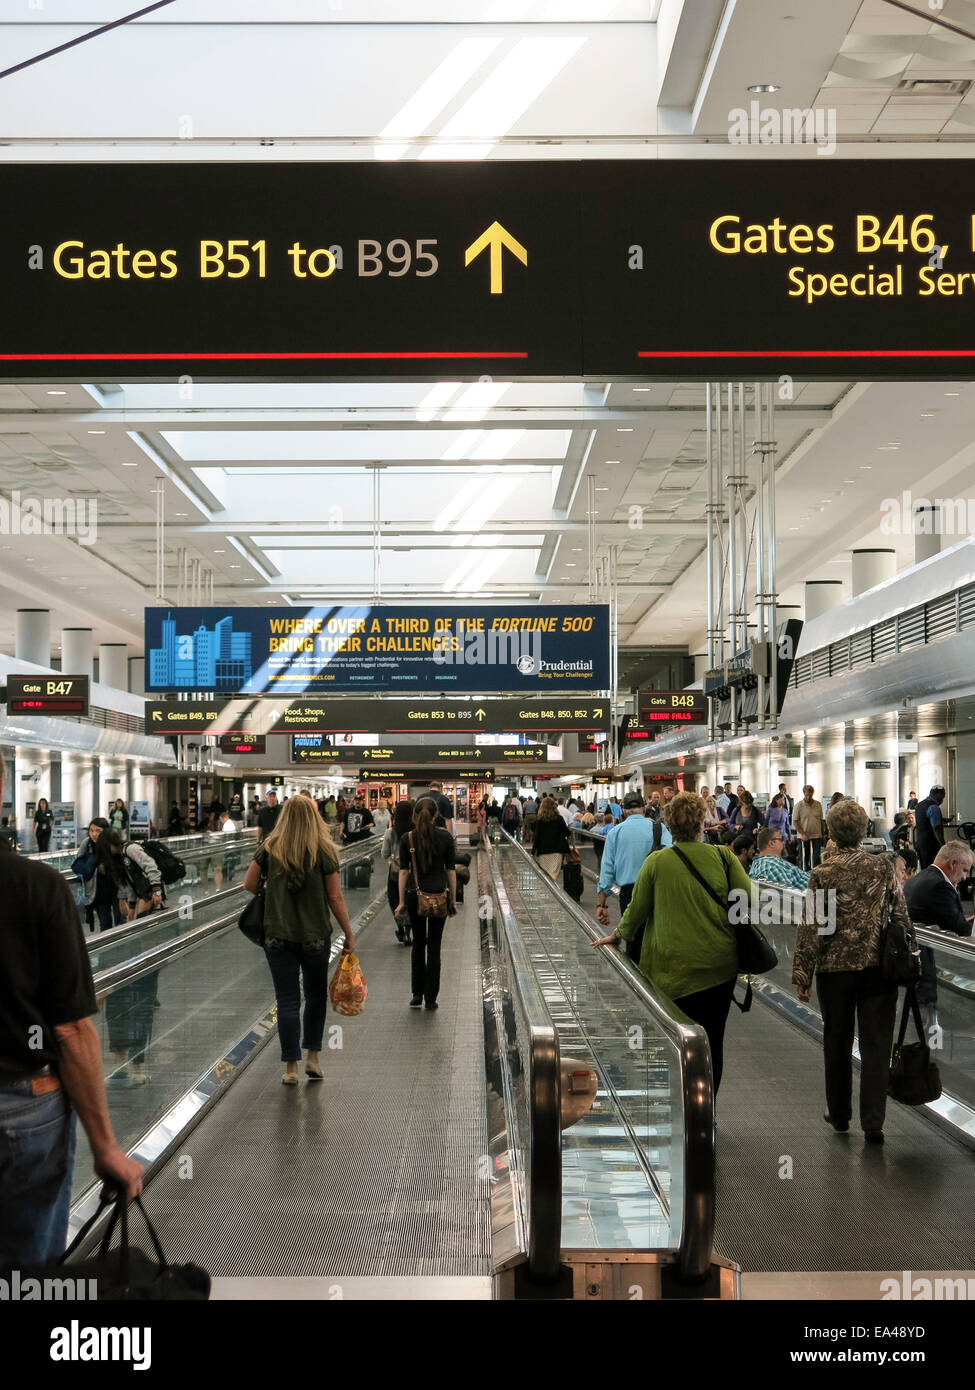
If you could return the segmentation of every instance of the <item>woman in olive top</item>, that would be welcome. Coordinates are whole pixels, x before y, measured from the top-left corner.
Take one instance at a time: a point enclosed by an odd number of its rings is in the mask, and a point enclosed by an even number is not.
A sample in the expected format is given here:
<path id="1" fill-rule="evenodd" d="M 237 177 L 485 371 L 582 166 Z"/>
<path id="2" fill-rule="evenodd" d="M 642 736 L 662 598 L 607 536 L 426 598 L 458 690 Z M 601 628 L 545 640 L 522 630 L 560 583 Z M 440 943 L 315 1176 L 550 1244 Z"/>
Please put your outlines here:
<path id="1" fill-rule="evenodd" d="M 255 894 L 266 879 L 264 919 L 265 951 L 275 988 L 284 1085 L 298 1085 L 300 981 L 304 984 L 303 1044 L 307 1052 L 305 1072 L 309 1080 L 322 1080 L 320 1054 L 326 1017 L 331 911 L 345 934 L 345 952 L 354 951 L 354 937 L 341 890 L 338 853 L 312 799 L 296 795 L 285 802 L 275 825 L 257 850 L 244 879 L 244 888 Z"/>
<path id="2" fill-rule="evenodd" d="M 568 828 L 565 821 L 560 815 L 554 798 L 547 796 L 542 799 L 533 831 L 531 852 L 544 872 L 556 880 L 562 869 L 564 859 L 570 849 Z"/>
<path id="3" fill-rule="evenodd" d="M 723 1035 L 738 971 L 737 943 L 724 906 L 730 888 L 750 895 L 751 881 L 729 847 L 700 843 L 706 814 L 705 802 L 696 793 L 680 793 L 668 804 L 667 821 L 674 844 L 647 857 L 636 880 L 630 902 L 615 933 L 594 943 L 602 947 L 620 938 L 630 940 L 640 927 L 646 926 L 639 965 L 642 972 L 689 1017 L 704 1028 L 710 1044 L 715 1093 L 721 1080 L 723 1061 Z M 717 896 L 712 897 L 680 856 L 696 870 Z"/>

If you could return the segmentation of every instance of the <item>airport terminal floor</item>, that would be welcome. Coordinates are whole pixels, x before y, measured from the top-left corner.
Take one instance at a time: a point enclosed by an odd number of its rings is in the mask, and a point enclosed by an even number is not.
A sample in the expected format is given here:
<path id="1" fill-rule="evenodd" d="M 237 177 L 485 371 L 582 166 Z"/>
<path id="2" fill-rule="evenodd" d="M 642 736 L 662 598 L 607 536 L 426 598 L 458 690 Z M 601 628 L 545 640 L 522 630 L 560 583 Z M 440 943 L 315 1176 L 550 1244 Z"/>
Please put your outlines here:
<path id="1" fill-rule="evenodd" d="M 451 1314 L 482 1333 L 480 1305 L 533 1305 L 532 1348 L 559 1304 L 647 1303 L 654 1369 L 875 1365 L 946 1371 L 965 1354 L 963 1303 L 975 1298 L 975 509 L 975 218 L 967 191 L 975 140 L 975 0 L 329 0 L 160 0 L 143 5 L 0 4 L 0 1166 L 0 1325 L 28 1375 L 59 1363 L 185 1379 L 190 1356 L 237 1377 L 270 1357 L 301 1374 L 336 1351 L 464 1353 Z M 305 1326 L 314 1303 L 384 1305 L 376 1321 Z M 433 1327 L 384 1323 L 395 1303 L 452 1305 Z"/>

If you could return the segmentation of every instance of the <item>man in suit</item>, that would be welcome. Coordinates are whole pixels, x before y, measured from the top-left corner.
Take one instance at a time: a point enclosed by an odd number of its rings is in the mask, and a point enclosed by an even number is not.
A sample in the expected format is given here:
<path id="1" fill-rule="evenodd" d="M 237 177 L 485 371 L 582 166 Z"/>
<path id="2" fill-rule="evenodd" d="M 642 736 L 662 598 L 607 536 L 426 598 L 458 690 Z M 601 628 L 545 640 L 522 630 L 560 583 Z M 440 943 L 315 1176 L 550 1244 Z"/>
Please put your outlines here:
<path id="1" fill-rule="evenodd" d="M 964 916 L 956 886 L 966 878 L 975 857 L 968 846 L 959 841 L 951 841 L 940 848 L 933 863 L 902 885 L 912 923 L 963 936 L 971 936 L 973 919 Z M 921 949 L 921 977 L 917 986 L 917 997 L 924 1013 L 927 1029 L 937 1024 L 937 978 L 934 950 L 922 944 Z"/>
<path id="2" fill-rule="evenodd" d="M 784 805 L 791 823 L 794 806 L 794 799 L 788 795 L 785 783 L 779 783 L 777 791 L 783 795 L 784 799 Z"/>

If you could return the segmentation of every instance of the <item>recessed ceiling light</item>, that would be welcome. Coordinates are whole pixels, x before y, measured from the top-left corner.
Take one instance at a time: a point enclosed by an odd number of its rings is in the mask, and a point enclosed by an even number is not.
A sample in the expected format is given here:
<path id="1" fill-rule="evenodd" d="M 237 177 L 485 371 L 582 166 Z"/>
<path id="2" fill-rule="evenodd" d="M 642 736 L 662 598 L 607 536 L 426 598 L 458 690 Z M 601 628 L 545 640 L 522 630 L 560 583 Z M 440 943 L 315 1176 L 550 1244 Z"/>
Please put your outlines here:
<path id="1" fill-rule="evenodd" d="M 800 528 L 797 526 L 793 526 L 788 528 L 791 531 L 798 531 Z"/>
<path id="2" fill-rule="evenodd" d="M 617 427 L 617 432 L 633 432 L 634 427 Z"/>
<path id="3" fill-rule="evenodd" d="M 227 551 L 223 548 L 219 548 L 214 550 L 214 554 L 223 554 Z"/>
<path id="4" fill-rule="evenodd" d="M 177 512 L 173 515 L 178 518 L 186 518 L 189 514 L 185 512 Z"/>
<path id="5" fill-rule="evenodd" d="M 125 467 L 132 468 L 138 467 L 138 461 L 133 461 L 123 461 L 121 466 Z"/>
<path id="6" fill-rule="evenodd" d="M 103 435 L 108 432 L 105 430 L 100 430 L 90 429 L 86 432 L 91 435 Z"/>
<path id="7" fill-rule="evenodd" d="M 860 471 L 869 471 L 872 469 L 872 465 L 860 465 Z"/>
<path id="8" fill-rule="evenodd" d="M 935 412 L 931 411 L 926 411 L 921 413 L 920 418 L 923 419 L 933 418 Z"/>
<path id="9" fill-rule="evenodd" d="M 573 567 L 578 567 L 577 562 L 566 562 L 566 568 Z"/>
<path id="10" fill-rule="evenodd" d="M 53 396 L 63 396 L 67 394 L 67 391 L 61 390 L 49 389 L 46 393 Z"/>
<path id="11" fill-rule="evenodd" d="M 618 466 L 620 462 L 619 460 L 606 460 L 605 465 L 610 467 L 614 466 Z"/>
<path id="12" fill-rule="evenodd" d="M 605 486 L 595 488 L 596 492 L 602 491 L 604 492 L 610 489 L 606 486 Z"/>
<path id="13" fill-rule="evenodd" d="M 759 94 L 769 94 L 780 90 L 780 85 L 772 83 L 761 83 L 748 86 L 747 90 L 752 93 Z"/>
<path id="14" fill-rule="evenodd" d="M 240 565 L 232 565 L 229 567 L 233 570 L 238 570 L 240 569 Z"/>
<path id="15" fill-rule="evenodd" d="M 957 397 L 960 393 L 956 391 L 947 391 L 942 394 L 947 397 Z"/>
<path id="16" fill-rule="evenodd" d="M 848 485 L 853 483 L 856 481 L 853 479 L 844 479 L 843 482 Z"/>

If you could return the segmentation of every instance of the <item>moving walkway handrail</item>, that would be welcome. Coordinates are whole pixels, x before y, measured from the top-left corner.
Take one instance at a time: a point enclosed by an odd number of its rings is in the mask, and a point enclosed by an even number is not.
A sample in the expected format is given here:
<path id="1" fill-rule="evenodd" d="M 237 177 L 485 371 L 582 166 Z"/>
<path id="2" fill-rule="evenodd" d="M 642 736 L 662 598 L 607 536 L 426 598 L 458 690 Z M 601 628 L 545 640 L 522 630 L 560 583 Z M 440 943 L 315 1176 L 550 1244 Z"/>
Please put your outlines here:
<path id="1" fill-rule="evenodd" d="M 914 931 L 919 943 L 960 957 L 970 962 L 975 961 L 975 938 L 962 936 L 931 927 L 914 924 Z M 752 881 L 758 889 L 774 890 L 781 896 L 782 900 L 790 903 L 791 921 L 798 922 L 805 891 L 767 880 L 757 879 Z"/>
<path id="2" fill-rule="evenodd" d="M 129 937 L 170 925 L 180 918 L 184 908 L 177 906 L 153 913 L 147 913 L 102 932 L 88 935 L 86 941 L 89 954 L 102 951 Z M 341 847 L 339 867 L 343 868 L 371 857 L 380 844 L 379 836 L 368 841 Z M 241 882 L 208 895 L 195 901 L 195 906 L 202 908 L 237 896 L 244 890 Z M 179 887 L 179 882 L 170 886 L 175 889 Z"/>
<path id="3" fill-rule="evenodd" d="M 512 969 L 509 982 L 527 1022 L 529 1037 L 528 1093 L 529 1131 L 528 1174 L 513 1170 L 519 1162 L 516 1142 L 509 1144 L 516 1199 L 521 1205 L 521 1238 L 527 1254 L 530 1277 L 541 1282 L 557 1279 L 561 1264 L 562 1208 L 561 1105 L 561 1067 L 557 1032 L 529 960 L 528 954 L 493 857 L 488 853 L 487 862 Z M 501 1047 L 504 1101 L 508 1132 L 513 1141 L 519 1130 L 509 1068 L 505 1064 L 505 1050 Z M 499 1039 L 505 1037 L 502 1024 Z"/>
<path id="4" fill-rule="evenodd" d="M 681 1242 L 677 1253 L 681 1280 L 694 1281 L 705 1279 L 711 1266 L 715 1216 L 714 1092 L 710 1053 L 704 1029 L 690 1020 L 627 959 L 609 947 L 602 953 L 642 1002 L 678 1053 L 684 1124 Z M 562 907 L 593 942 L 603 935 L 578 905 L 535 865 L 536 871 Z M 535 863 L 524 847 L 502 830 L 505 839 L 529 861 Z"/>

